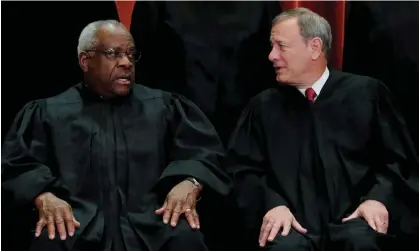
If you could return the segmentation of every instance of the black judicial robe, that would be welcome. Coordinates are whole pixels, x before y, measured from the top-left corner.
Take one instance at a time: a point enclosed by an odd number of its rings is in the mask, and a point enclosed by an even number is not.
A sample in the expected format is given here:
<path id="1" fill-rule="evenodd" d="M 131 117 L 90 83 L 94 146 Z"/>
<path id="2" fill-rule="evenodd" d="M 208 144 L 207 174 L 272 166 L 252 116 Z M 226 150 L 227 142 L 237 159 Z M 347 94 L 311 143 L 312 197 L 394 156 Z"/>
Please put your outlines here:
<path id="1" fill-rule="evenodd" d="M 35 197 L 42 192 L 49 191 L 66 201 L 72 206 L 75 217 L 81 224 L 74 237 L 66 239 L 66 244 L 71 251 L 79 239 L 85 242 L 101 242 L 102 238 L 109 241 L 115 233 L 103 229 L 118 227 L 116 222 L 120 220 L 121 229 L 127 250 L 139 250 L 134 239 L 139 237 L 150 250 L 157 250 L 172 235 L 177 234 L 173 228 L 163 224 L 161 216 L 157 216 L 154 211 L 161 205 L 171 188 L 186 177 L 191 176 L 196 177 L 205 187 L 204 191 L 225 195 L 229 190 L 228 178 L 218 166 L 224 153 L 222 145 L 213 127 L 199 109 L 191 102 L 180 96 L 135 84 L 131 96 L 109 102 L 103 100 L 81 83 L 56 96 L 28 103 L 17 116 L 2 148 L 2 191 L 8 202 L 22 207 L 31 206 Z"/>
<path id="2" fill-rule="evenodd" d="M 75 50 L 78 44 L 78 39 L 82 29 L 88 24 L 98 20 L 119 19 L 115 1 L 40 1 L 36 2 L 28 1 L 20 2 L 6 1 L 2 3 L 2 18 L 10 24 L 2 28 L 2 35 L 15 38 L 8 40 L 3 40 L 4 46 L 9 49 L 3 51 L 2 55 L 10 60 L 10 64 L 3 66 L 4 71 L 14 73 L 3 77 L 4 82 L 14 82 L 15 69 L 12 65 L 21 65 L 25 70 L 25 74 L 19 74 L 19 84 L 7 85 L 2 86 L 3 92 L 14 97 L 6 102 L 9 109 L 2 111 L 2 121 L 1 136 L 3 142 L 15 116 L 21 107 L 31 100 L 52 96 L 69 88 L 83 77 Z M 30 52 L 31 57 L 37 59 L 36 66 L 29 60 L 22 60 L 28 58 L 27 51 L 21 49 L 29 47 L 27 39 L 31 39 L 30 48 L 44 48 L 46 40 L 60 40 L 56 43 L 48 42 L 48 51 L 52 53 L 60 53 L 55 62 L 51 64 L 50 58 L 45 56 L 45 50 L 34 49 Z M 33 84 L 33 76 L 39 76 L 41 71 L 40 65 L 48 65 L 48 78 Z M 50 25 L 60 24 L 60 29 L 55 28 L 53 32 L 49 29 L 38 29 L 29 27 L 35 23 Z M 60 79 L 59 84 L 54 79 Z"/>
<path id="3" fill-rule="evenodd" d="M 254 97 L 244 111 L 232 136 L 227 155 L 227 169 L 235 184 L 234 190 L 246 229 L 259 233 L 263 217 L 270 209 L 283 205 L 289 207 L 303 227 L 308 228 L 308 234 L 321 235 L 325 225 L 331 223 L 340 224 L 342 219 L 352 213 L 363 200 L 370 199 L 381 201 L 385 204 L 391 215 L 390 231 L 412 234 L 419 233 L 412 220 L 417 219 L 419 191 L 418 161 L 404 122 L 396 108 L 389 93 L 384 85 L 372 78 L 334 71 L 330 75 L 315 103 L 311 104 L 295 87 L 281 85 L 267 90 Z M 253 236 L 255 243 L 258 237 Z"/>
<path id="4" fill-rule="evenodd" d="M 343 70 L 363 75 L 367 75 L 383 81 L 393 94 L 410 130 L 413 141 L 416 146 L 416 152 L 419 153 L 419 118 L 417 110 L 419 106 L 419 49 L 417 45 L 419 41 L 419 14 L 419 1 L 394 1 L 390 2 L 376 1 L 353 1 L 347 3 L 348 11 L 347 15 L 348 19 L 345 25 L 345 45 L 343 59 Z"/>

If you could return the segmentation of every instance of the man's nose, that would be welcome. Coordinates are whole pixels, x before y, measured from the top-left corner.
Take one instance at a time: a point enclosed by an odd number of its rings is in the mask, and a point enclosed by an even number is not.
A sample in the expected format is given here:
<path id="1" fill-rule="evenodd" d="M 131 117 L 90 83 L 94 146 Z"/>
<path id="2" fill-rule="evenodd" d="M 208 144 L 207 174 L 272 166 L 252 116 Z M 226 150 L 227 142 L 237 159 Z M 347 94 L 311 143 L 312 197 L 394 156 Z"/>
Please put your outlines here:
<path id="1" fill-rule="evenodd" d="M 126 54 L 123 54 L 119 60 L 118 61 L 118 65 L 119 67 L 130 68 L 133 66 L 133 63 L 131 62 Z"/>
<path id="2" fill-rule="evenodd" d="M 279 58 L 279 56 L 276 49 L 274 48 L 273 47 L 268 56 L 268 59 L 272 62 L 277 61 Z"/>

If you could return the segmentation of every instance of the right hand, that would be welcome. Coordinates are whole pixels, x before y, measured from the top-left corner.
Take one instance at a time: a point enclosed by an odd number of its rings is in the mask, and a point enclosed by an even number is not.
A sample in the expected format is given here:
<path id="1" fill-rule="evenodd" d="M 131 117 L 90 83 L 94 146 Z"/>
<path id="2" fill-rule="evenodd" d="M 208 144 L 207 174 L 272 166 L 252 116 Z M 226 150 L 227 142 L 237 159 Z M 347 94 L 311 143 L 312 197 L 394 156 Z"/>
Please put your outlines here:
<path id="1" fill-rule="evenodd" d="M 35 205 L 38 211 L 39 215 L 39 219 L 36 225 L 35 236 L 39 237 L 41 232 L 45 225 L 47 225 L 48 235 L 51 240 L 55 238 L 55 228 L 56 226 L 61 240 L 65 240 L 67 235 L 66 228 L 67 227 L 69 237 L 74 235 L 75 229 L 80 227 L 80 224 L 74 217 L 71 206 L 65 201 L 58 198 L 51 193 L 44 193 L 35 198 Z"/>
<path id="2" fill-rule="evenodd" d="M 273 241 L 277 235 L 280 229 L 282 229 L 281 236 L 287 236 L 292 226 L 296 230 L 301 233 L 305 233 L 308 231 L 300 225 L 290 211 L 288 207 L 284 206 L 279 206 L 272 209 L 265 214 L 263 221 L 259 238 L 259 243 L 262 248 L 266 245 L 266 241 Z"/>

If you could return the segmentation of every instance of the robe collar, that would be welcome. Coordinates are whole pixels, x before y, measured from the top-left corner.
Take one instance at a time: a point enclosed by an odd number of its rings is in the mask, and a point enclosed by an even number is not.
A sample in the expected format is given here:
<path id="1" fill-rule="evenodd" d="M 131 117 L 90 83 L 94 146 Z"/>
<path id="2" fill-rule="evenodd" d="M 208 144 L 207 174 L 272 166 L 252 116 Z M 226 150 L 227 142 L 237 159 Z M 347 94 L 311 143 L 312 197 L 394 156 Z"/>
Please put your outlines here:
<path id="1" fill-rule="evenodd" d="M 320 94 L 318 95 L 317 100 L 318 101 L 325 100 L 329 98 L 333 93 L 339 83 L 336 83 L 337 79 L 339 73 L 336 71 L 332 69 L 330 69 L 330 73 L 329 77 L 325 83 Z"/>
<path id="2" fill-rule="evenodd" d="M 96 102 L 100 102 L 112 104 L 119 104 L 124 103 L 130 100 L 132 96 L 132 88 L 129 94 L 125 96 L 121 96 L 107 99 L 102 96 L 98 94 L 84 82 L 80 82 L 78 86 L 83 97 L 84 98 L 89 101 Z"/>

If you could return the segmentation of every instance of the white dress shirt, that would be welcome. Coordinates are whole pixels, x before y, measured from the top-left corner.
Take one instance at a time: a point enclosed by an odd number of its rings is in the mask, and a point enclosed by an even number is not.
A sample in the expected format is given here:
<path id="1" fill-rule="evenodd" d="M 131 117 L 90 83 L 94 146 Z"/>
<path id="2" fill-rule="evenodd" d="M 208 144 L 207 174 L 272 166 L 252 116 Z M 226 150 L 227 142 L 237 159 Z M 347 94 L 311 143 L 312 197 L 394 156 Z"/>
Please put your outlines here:
<path id="1" fill-rule="evenodd" d="M 316 95 L 315 100 L 316 100 L 320 93 L 330 74 L 328 69 L 327 66 L 324 72 L 320 78 L 313 84 L 311 88 L 316 92 Z M 305 90 L 308 88 L 304 88 L 302 89 L 298 88 L 298 89 L 305 97 Z"/>

